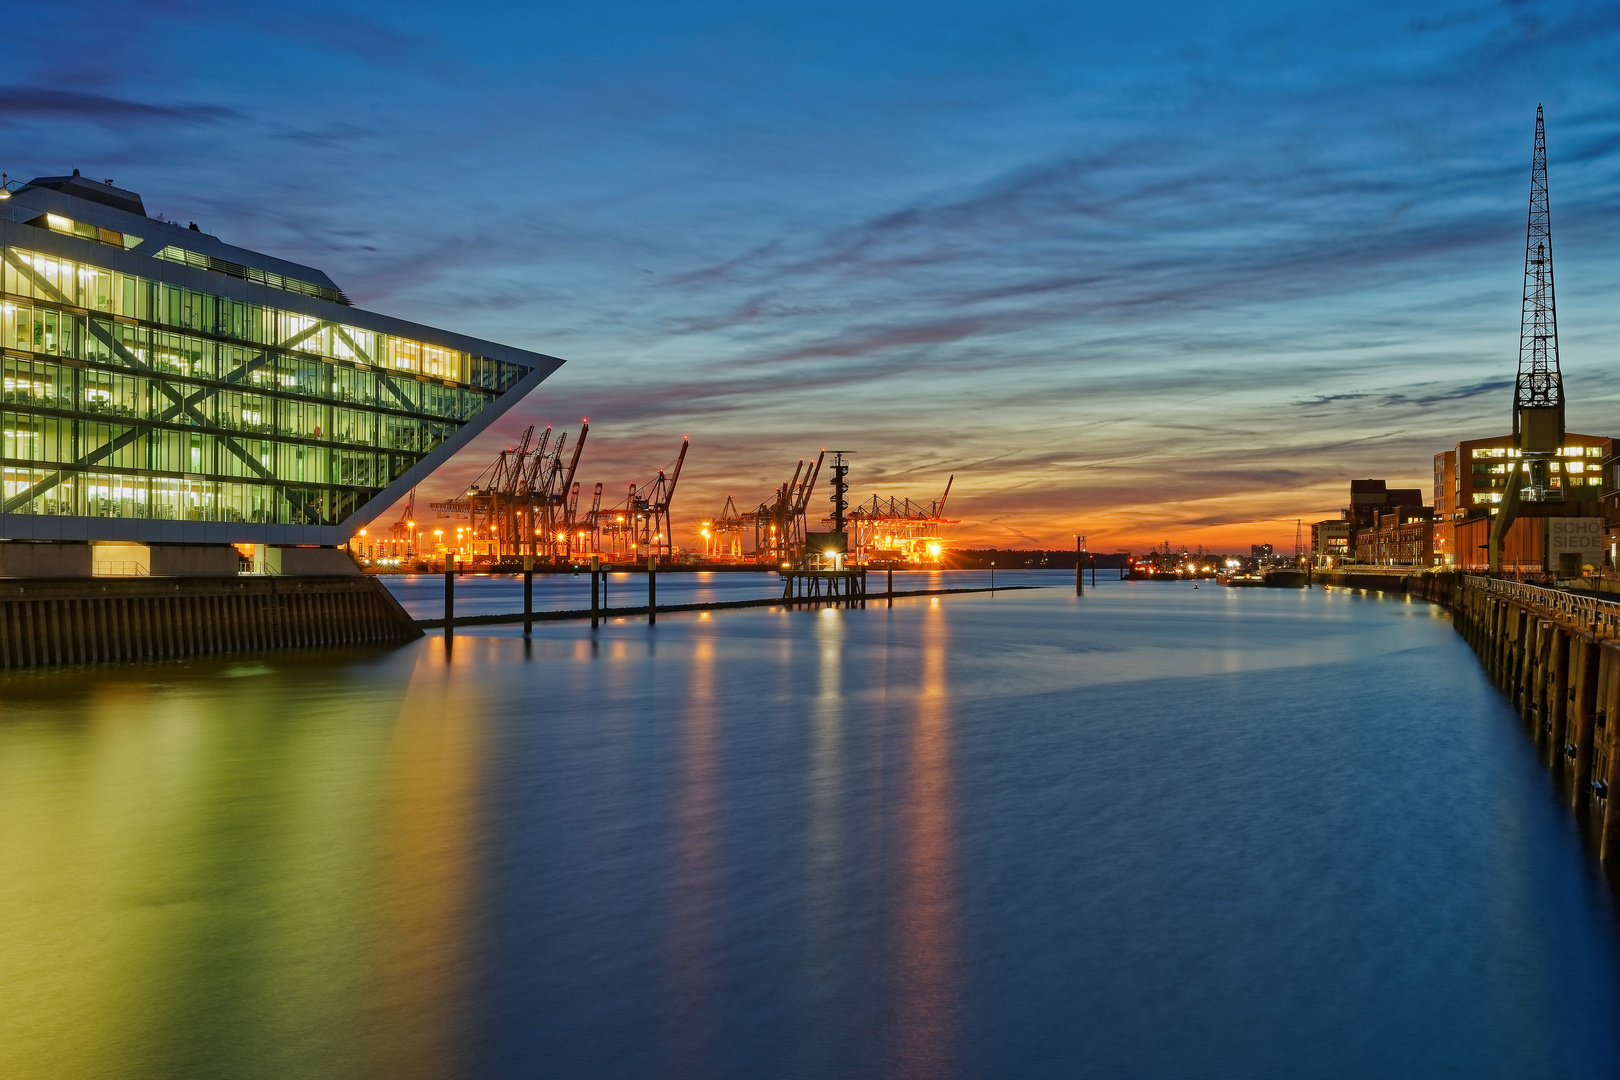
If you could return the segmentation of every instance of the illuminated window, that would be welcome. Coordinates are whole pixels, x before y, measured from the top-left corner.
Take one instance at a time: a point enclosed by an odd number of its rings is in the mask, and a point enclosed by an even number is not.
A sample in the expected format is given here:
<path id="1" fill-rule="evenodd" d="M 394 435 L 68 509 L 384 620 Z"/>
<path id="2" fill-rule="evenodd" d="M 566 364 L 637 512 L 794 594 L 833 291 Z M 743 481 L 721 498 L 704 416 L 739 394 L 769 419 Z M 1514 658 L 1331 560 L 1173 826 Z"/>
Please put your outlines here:
<path id="1" fill-rule="evenodd" d="M 130 237 L 120 232 L 77 221 L 54 214 L 45 214 L 45 226 L 52 231 L 127 249 L 132 248 L 141 242 L 140 237 Z"/>

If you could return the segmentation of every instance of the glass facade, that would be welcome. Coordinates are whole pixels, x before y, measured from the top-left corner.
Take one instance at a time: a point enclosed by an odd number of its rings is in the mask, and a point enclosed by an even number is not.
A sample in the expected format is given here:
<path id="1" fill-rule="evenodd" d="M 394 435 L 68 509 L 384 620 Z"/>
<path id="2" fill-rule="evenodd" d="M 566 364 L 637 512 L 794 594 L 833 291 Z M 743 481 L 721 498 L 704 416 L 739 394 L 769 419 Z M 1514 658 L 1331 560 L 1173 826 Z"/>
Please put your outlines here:
<path id="1" fill-rule="evenodd" d="M 0 480 L 0 513 L 303 525 L 336 525 L 447 439 L 530 372 L 523 366 L 352 325 L 193 290 L 15 246 L 0 247 Z"/>

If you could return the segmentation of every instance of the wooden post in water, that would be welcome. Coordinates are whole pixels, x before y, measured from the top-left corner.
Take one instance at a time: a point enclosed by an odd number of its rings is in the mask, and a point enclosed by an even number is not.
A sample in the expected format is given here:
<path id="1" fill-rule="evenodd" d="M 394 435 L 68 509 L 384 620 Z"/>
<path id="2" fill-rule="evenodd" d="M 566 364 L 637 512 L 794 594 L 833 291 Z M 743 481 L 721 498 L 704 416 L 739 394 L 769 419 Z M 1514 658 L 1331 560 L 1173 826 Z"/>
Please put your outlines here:
<path id="1" fill-rule="evenodd" d="M 1620 698 L 1620 645 L 1610 642 L 1602 646 L 1609 668 L 1610 678 L 1601 696 L 1595 724 L 1593 783 L 1594 816 L 1599 822 L 1598 841 L 1600 860 L 1612 867 L 1620 858 L 1620 806 L 1616 806 L 1615 790 L 1620 783 Z"/>
<path id="2" fill-rule="evenodd" d="M 598 630 L 599 618 L 598 584 L 601 571 L 600 555 L 592 555 L 591 560 L 591 630 Z"/>
<path id="3" fill-rule="evenodd" d="M 1084 538 L 1076 534 L 1076 595 L 1083 595 L 1084 588 L 1083 571 L 1084 564 L 1083 553 Z"/>
<path id="4" fill-rule="evenodd" d="M 648 556 L 648 619 L 649 625 L 656 624 L 656 590 L 657 556 L 656 554 Z"/>
<path id="5" fill-rule="evenodd" d="M 1584 636 L 1576 639 L 1580 658 L 1580 678 L 1577 682 L 1564 764 L 1571 808 L 1579 814 L 1586 810 L 1589 802 L 1594 732 L 1600 670 L 1601 647 L 1598 641 Z"/>
<path id="6" fill-rule="evenodd" d="M 1547 723 L 1549 704 L 1548 686 L 1551 675 L 1551 648 L 1553 625 L 1549 620 L 1538 619 L 1535 648 L 1535 660 L 1531 676 L 1531 691 L 1526 712 L 1533 744 L 1539 746 Z"/>
<path id="7" fill-rule="evenodd" d="M 533 599 L 533 558 L 532 551 L 524 554 L 523 593 L 524 612 L 523 627 L 523 632 L 526 637 L 532 633 L 533 611 L 532 603 Z"/>
<path id="8" fill-rule="evenodd" d="M 1551 650 L 1552 670 L 1548 693 L 1550 704 L 1542 756 L 1544 764 L 1550 765 L 1554 759 L 1550 756 L 1560 752 L 1565 740 L 1565 724 L 1568 713 L 1570 634 L 1563 626 L 1554 628 Z"/>
<path id="9" fill-rule="evenodd" d="M 893 570 L 892 566 L 887 569 L 887 606 L 892 607 L 893 597 L 894 593 L 893 586 Z"/>
<path id="10" fill-rule="evenodd" d="M 445 634 L 447 642 L 453 633 L 455 557 L 454 553 L 446 553 L 444 577 L 445 585 Z"/>

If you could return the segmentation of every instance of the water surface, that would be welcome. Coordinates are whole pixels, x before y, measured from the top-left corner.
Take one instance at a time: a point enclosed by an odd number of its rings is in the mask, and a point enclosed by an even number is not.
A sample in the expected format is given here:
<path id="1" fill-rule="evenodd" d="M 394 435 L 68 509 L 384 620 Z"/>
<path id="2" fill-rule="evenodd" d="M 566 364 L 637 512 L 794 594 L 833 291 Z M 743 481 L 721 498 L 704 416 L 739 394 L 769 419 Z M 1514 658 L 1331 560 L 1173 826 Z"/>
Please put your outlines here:
<path id="1" fill-rule="evenodd" d="M 1081 600 L 1060 572 L 1049 591 L 912 600 L 848 611 L 745 610 L 610 622 L 595 637 L 579 623 L 460 632 L 389 652 L 265 657 L 9 676 L 0 689 L 0 1077 L 1603 1077 L 1617 1074 L 1620 1003 L 1613 907 L 1517 723 L 1438 608 L 1342 591 L 1234 590 L 1102 581 Z"/>

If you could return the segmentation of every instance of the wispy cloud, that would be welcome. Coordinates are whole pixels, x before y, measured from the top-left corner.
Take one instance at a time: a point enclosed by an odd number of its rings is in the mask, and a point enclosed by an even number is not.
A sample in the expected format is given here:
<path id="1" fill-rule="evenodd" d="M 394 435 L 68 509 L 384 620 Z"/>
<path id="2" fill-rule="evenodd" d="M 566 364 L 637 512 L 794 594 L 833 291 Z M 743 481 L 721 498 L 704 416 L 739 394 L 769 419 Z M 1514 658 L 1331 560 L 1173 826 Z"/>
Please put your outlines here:
<path id="1" fill-rule="evenodd" d="M 110 128 L 120 127 L 133 122 L 183 122 L 216 124 L 242 118 L 242 114 L 234 109 L 207 103 L 165 103 L 101 94 L 35 86 L 9 85 L 0 87 L 0 122 L 15 125 L 17 118 L 37 118 L 82 121 Z"/>

